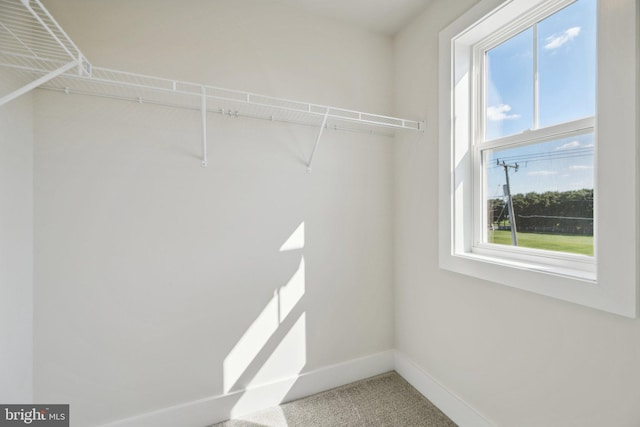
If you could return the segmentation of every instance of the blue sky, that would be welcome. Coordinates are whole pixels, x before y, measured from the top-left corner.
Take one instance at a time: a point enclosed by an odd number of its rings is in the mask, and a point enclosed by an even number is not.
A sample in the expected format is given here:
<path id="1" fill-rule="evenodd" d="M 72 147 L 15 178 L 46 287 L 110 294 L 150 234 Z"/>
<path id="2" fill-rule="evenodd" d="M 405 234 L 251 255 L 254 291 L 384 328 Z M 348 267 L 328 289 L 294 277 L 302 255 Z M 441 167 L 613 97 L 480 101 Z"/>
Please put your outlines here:
<path id="1" fill-rule="evenodd" d="M 596 0 L 579 0 L 537 24 L 537 50 L 539 89 L 539 128 L 594 115 L 595 109 L 596 57 Z M 527 192 L 562 191 L 585 188 L 593 188 L 593 150 L 595 142 L 593 134 L 588 134 L 505 150 L 485 152 L 485 160 L 487 164 L 487 197 L 502 196 L 502 186 L 505 182 L 504 169 L 492 167 L 497 159 L 519 164 L 518 173 L 510 172 L 511 190 L 514 194 Z M 516 134 L 534 127 L 534 31 L 530 28 L 489 51 L 487 55 L 486 140 Z"/>

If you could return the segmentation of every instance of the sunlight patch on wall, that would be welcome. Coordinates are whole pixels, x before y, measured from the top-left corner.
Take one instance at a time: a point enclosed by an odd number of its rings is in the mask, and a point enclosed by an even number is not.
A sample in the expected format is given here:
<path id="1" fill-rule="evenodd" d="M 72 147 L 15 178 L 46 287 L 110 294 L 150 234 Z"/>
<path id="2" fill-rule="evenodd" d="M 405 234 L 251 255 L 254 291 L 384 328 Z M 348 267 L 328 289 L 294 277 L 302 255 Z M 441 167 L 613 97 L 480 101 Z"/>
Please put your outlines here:
<path id="1" fill-rule="evenodd" d="M 303 296 L 305 292 L 305 261 L 303 256 L 302 256 L 297 270 L 286 285 L 282 287 L 278 291 L 279 296 L 280 320 L 281 323 L 286 318 Z"/>
<path id="2" fill-rule="evenodd" d="M 246 331 L 230 352 L 223 362 L 224 384 L 224 393 L 229 392 L 234 385 L 245 371 L 256 356 L 275 332 L 279 325 L 278 296 L 277 291 L 262 311 Z"/>
<path id="3" fill-rule="evenodd" d="M 280 248 L 280 252 L 282 252 L 294 250 L 303 249 L 305 244 L 305 238 L 304 221 L 298 227 L 285 242 Z"/>
<path id="4" fill-rule="evenodd" d="M 286 284 L 276 289 L 273 296 L 261 312 L 240 338 L 223 362 L 223 386 L 225 394 L 230 392 L 248 369 L 288 317 L 305 294 L 305 257 L 300 253 L 300 261 L 296 270 Z M 256 384 L 260 381 L 272 381 L 278 378 L 286 377 L 299 373 L 306 362 L 306 339 L 304 327 L 305 322 L 303 313 L 296 323 L 278 345 L 276 349 L 261 367 L 258 373 L 252 380 L 250 384 Z M 300 250 L 304 248 L 304 222 L 302 222 L 281 247 L 280 251 Z"/>
<path id="5" fill-rule="evenodd" d="M 277 406 L 284 400 L 287 394 L 298 379 L 298 375 L 306 364 L 306 316 L 303 312 L 295 323 L 260 369 L 232 410 L 232 418 L 251 411 L 256 407 L 256 402 L 263 406 Z M 276 378 L 285 380 L 270 385 L 267 389 L 263 387 L 251 387 L 271 382 Z"/>

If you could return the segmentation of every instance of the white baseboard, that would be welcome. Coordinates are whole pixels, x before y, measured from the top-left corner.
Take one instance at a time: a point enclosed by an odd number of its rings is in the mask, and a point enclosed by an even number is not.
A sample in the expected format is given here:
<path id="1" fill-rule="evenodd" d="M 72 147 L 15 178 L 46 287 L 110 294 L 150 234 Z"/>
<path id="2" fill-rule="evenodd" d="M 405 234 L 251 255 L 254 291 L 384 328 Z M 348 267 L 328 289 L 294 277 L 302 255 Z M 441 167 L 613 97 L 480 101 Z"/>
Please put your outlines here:
<path id="1" fill-rule="evenodd" d="M 108 423 L 103 427 L 202 427 L 245 414 L 272 407 L 284 402 L 293 400 L 373 376 L 394 370 L 395 356 L 393 349 L 384 352 L 317 369 L 297 376 L 231 393 L 202 399 Z"/>
<path id="2" fill-rule="evenodd" d="M 396 372 L 401 376 L 436 406 L 452 420 L 461 427 L 495 427 L 495 425 L 484 417 L 462 399 L 450 391 L 422 369 L 401 352 L 397 351 L 394 352 L 395 358 L 394 364 Z"/>
<path id="3" fill-rule="evenodd" d="M 495 427 L 495 425 L 481 415 L 476 410 L 437 381 L 401 352 L 394 350 L 384 352 L 320 368 L 297 376 L 231 393 L 202 399 L 120 420 L 105 425 L 104 427 L 202 427 L 280 404 L 373 376 L 394 370 L 461 427 Z"/>

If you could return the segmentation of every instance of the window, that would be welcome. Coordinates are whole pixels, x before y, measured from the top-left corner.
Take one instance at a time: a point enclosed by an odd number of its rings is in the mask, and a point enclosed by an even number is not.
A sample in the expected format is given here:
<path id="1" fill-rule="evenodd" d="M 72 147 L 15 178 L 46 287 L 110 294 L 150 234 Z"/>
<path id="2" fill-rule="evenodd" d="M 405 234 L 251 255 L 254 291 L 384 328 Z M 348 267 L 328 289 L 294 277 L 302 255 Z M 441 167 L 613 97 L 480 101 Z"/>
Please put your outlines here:
<path id="1" fill-rule="evenodd" d="M 440 33 L 440 264 L 442 268 L 605 310 L 636 317 L 636 232 L 638 220 L 636 201 L 636 147 L 637 131 L 636 8 L 635 1 L 593 0 L 483 0 Z M 629 170 L 622 170 L 618 161 L 623 156 Z M 624 206 L 628 221 L 621 221 L 620 213 Z"/>
<path id="2" fill-rule="evenodd" d="M 530 258 L 531 262 L 545 264 L 554 255 L 538 251 L 551 251 L 572 255 L 562 256 L 562 264 L 593 274 L 594 267 L 594 183 L 593 168 L 596 79 L 596 0 L 546 2 L 473 45 L 473 66 L 479 71 L 471 89 L 476 99 L 473 109 L 475 127 L 472 131 L 474 182 L 474 198 L 479 201 L 474 205 L 473 252 L 495 254 L 495 245 L 509 245 L 513 248 L 501 248 L 500 257 Z"/>

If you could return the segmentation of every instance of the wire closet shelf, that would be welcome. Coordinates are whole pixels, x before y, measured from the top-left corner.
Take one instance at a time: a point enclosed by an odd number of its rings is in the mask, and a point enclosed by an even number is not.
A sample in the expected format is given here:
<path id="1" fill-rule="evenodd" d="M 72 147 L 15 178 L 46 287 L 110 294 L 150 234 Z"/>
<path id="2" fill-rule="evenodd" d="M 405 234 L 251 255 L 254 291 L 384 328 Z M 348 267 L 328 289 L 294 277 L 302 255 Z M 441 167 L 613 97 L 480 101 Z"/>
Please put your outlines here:
<path id="1" fill-rule="evenodd" d="M 10 69 L 18 82 L 18 88 L 6 95 L 0 97 L 0 106 L 21 95 L 62 74 L 72 72 L 81 76 L 90 76 L 91 66 L 77 47 L 42 4 L 36 0 L 0 0 L 0 66 Z"/>
<path id="2" fill-rule="evenodd" d="M 0 0 L 0 66 L 12 74 L 14 81 L 18 81 L 18 88 L 6 95 L 0 95 L 0 106 L 35 88 L 41 88 L 79 94 L 90 95 L 187 109 L 200 110 L 203 122 L 203 166 L 206 166 L 206 113 L 215 113 L 239 117 L 248 117 L 316 126 L 320 128 L 314 151 L 325 128 L 388 135 L 393 135 L 395 130 L 421 131 L 424 127 L 423 122 L 292 100 L 200 84 L 138 74 L 93 66 L 46 9 L 39 0 Z M 309 159 L 309 168 L 313 159 Z"/>

